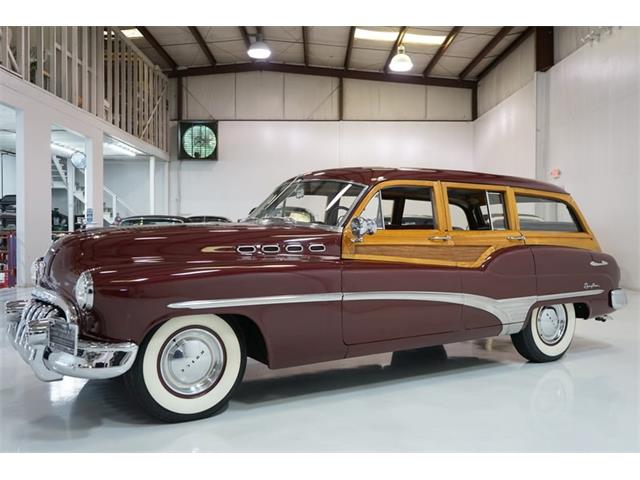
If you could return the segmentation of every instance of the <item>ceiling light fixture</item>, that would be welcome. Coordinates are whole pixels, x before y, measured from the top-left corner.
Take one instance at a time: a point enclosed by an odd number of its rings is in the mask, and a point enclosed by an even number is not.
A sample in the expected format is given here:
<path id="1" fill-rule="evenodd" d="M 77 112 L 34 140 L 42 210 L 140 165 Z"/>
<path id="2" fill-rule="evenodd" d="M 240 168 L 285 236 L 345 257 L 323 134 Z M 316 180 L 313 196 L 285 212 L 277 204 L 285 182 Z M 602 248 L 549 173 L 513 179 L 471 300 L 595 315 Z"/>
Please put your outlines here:
<path id="1" fill-rule="evenodd" d="M 143 36 L 141 32 L 136 28 L 133 28 L 129 29 L 125 29 L 121 30 L 121 32 L 125 37 L 130 38 L 142 38 Z"/>
<path id="2" fill-rule="evenodd" d="M 398 31 L 391 31 L 371 30 L 359 28 L 356 28 L 354 36 L 356 39 L 392 42 L 396 41 L 398 35 Z M 443 35 L 432 35 L 411 33 L 407 32 L 402 39 L 404 43 L 432 45 L 441 45 L 447 37 Z"/>
<path id="3" fill-rule="evenodd" d="M 249 46 L 247 53 L 251 58 L 258 59 L 265 59 L 269 58 L 271 54 L 271 50 L 269 46 L 264 42 L 262 33 L 258 33 L 256 36 L 256 41 Z"/>
<path id="4" fill-rule="evenodd" d="M 392 59 L 389 65 L 390 70 L 396 72 L 406 72 L 412 70 L 413 64 L 410 57 L 405 53 L 405 48 L 403 44 L 398 47 L 397 53 Z"/>
<path id="5" fill-rule="evenodd" d="M 75 151 L 71 156 L 69 160 L 70 160 L 73 165 L 77 168 L 81 170 L 83 170 L 86 168 L 87 162 L 85 154 L 81 152 Z"/>

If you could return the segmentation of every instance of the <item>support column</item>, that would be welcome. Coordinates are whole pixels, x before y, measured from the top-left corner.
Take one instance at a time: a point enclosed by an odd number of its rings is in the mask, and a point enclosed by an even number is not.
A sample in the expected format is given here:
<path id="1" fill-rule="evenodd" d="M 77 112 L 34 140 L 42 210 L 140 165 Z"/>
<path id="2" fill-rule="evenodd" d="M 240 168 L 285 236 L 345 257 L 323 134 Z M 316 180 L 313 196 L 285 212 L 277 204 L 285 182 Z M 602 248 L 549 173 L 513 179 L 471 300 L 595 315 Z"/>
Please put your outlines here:
<path id="1" fill-rule="evenodd" d="M 164 184 L 164 213 L 169 215 L 170 211 L 170 188 L 169 173 L 169 169 L 170 161 L 164 161 L 163 164 L 164 172 L 164 176 L 163 180 Z"/>
<path id="2" fill-rule="evenodd" d="M 543 181 L 549 181 L 548 173 L 547 144 L 548 146 L 549 124 L 550 120 L 549 115 L 549 73 L 536 72 L 534 78 L 536 92 L 535 96 L 536 108 L 535 112 L 536 118 L 536 132 L 535 155 L 536 169 L 535 167 L 536 179 Z"/>
<path id="3" fill-rule="evenodd" d="M 17 277 L 17 286 L 29 286 L 31 282 L 30 268 L 33 261 L 45 254 L 51 243 L 51 207 L 52 203 L 51 184 L 51 127 L 49 119 L 35 108 L 17 111 L 16 136 L 16 195 Z"/>
<path id="4" fill-rule="evenodd" d="M 153 215 L 155 212 L 155 166 L 156 164 L 154 156 L 150 156 L 149 159 L 149 213 Z"/>
<path id="5" fill-rule="evenodd" d="M 68 224 L 68 232 L 74 232 L 75 214 L 75 171 L 76 167 L 72 164 L 70 160 L 67 160 L 67 202 Z"/>
<path id="6" fill-rule="evenodd" d="M 85 173 L 85 213 L 87 220 L 87 227 L 102 227 L 104 220 L 103 196 L 104 194 L 103 169 L 103 136 L 102 132 L 99 132 L 85 139 L 85 152 L 87 160 L 87 165 Z M 89 212 L 92 212 L 92 220 L 89 224 Z"/>

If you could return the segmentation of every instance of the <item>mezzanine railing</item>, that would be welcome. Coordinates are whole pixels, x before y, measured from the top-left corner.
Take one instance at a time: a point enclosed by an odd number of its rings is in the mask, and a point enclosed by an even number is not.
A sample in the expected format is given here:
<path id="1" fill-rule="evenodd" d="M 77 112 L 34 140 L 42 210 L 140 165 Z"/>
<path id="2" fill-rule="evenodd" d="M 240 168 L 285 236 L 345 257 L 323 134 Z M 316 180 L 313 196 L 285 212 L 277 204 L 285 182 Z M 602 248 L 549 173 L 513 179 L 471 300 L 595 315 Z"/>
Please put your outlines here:
<path id="1" fill-rule="evenodd" d="M 0 26 L 0 66 L 28 81 L 142 139 L 163 150 L 168 151 L 168 78 L 115 27 L 34 27 Z"/>

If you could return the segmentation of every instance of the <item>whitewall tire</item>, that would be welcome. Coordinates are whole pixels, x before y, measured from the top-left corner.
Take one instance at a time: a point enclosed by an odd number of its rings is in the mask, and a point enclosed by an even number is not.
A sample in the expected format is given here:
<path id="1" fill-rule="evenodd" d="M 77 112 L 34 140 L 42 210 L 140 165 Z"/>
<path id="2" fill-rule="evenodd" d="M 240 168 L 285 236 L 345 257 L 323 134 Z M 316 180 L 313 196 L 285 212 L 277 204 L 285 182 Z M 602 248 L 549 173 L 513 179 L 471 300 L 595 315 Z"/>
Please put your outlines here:
<path id="1" fill-rule="evenodd" d="M 161 420 L 169 422 L 187 421 L 211 416 L 224 407 L 243 377 L 246 364 L 245 342 L 238 328 L 221 317 L 211 314 L 176 317 L 169 320 L 150 333 L 141 346 L 133 366 L 125 376 L 125 382 L 135 398 L 148 413 Z"/>
<path id="2" fill-rule="evenodd" d="M 576 323 L 575 309 L 573 304 L 559 304 L 555 305 L 542 306 L 534 309 L 528 322 L 520 333 L 512 335 L 512 341 L 517 351 L 525 358 L 533 362 L 546 362 L 557 360 L 568 350 L 574 335 Z"/>

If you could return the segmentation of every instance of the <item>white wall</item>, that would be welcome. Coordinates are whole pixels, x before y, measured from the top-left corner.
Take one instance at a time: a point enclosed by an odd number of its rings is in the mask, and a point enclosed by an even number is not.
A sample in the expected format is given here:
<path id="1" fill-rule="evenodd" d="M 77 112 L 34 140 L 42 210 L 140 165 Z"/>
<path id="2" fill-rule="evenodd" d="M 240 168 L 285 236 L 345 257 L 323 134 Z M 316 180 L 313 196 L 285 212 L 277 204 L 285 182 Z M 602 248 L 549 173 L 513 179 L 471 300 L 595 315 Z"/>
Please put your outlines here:
<path id="1" fill-rule="evenodd" d="M 0 160 L 1 164 L 0 169 L 2 173 L 0 193 L 0 196 L 12 194 L 16 194 L 16 155 L 3 153 L 0 156 Z"/>
<path id="2" fill-rule="evenodd" d="M 535 70 L 535 35 L 530 35 L 527 39 L 479 82 L 478 89 L 478 114 L 482 115 L 512 95 L 530 82 L 533 78 Z"/>
<path id="3" fill-rule="evenodd" d="M 245 72 L 241 73 L 189 77 L 183 79 L 183 119 L 250 120 L 338 120 L 339 113 L 338 98 L 338 78 L 268 72 Z M 465 89 L 344 79 L 344 120 L 471 120 L 471 90 Z M 176 118 L 175 105 L 175 81 L 173 81 L 170 118 Z"/>
<path id="4" fill-rule="evenodd" d="M 474 123 L 474 144 L 473 148 L 474 160 L 473 166 L 475 170 L 492 173 L 534 178 L 536 174 L 536 91 L 535 80 L 530 82 L 477 119 Z"/>
<path id="5" fill-rule="evenodd" d="M 307 171 L 344 166 L 408 166 L 465 169 L 472 168 L 473 127 L 470 122 L 273 122 L 267 121 L 219 123 L 219 161 L 171 161 L 171 213 L 192 214 L 219 214 L 235 219 L 246 216 L 251 208 L 257 205 L 280 183 L 290 177 Z"/>
<path id="6" fill-rule="evenodd" d="M 604 250 L 614 255 L 621 264 L 623 284 L 631 288 L 640 289 L 640 198 L 638 192 L 640 186 L 640 28 L 626 27 L 601 38 L 600 42 L 582 47 L 553 67 L 549 73 L 549 120 L 544 171 L 557 167 L 563 171 L 558 182 L 576 198 L 601 243 Z"/>
<path id="7" fill-rule="evenodd" d="M 146 158 L 132 158 L 130 159 L 105 159 L 104 164 L 104 185 L 115 193 L 120 198 L 133 209 L 133 214 L 137 215 L 150 213 L 149 195 L 149 160 Z M 118 211 L 121 217 L 127 216 L 130 213 L 123 211 Z M 105 201 L 111 201 L 109 196 Z"/>

